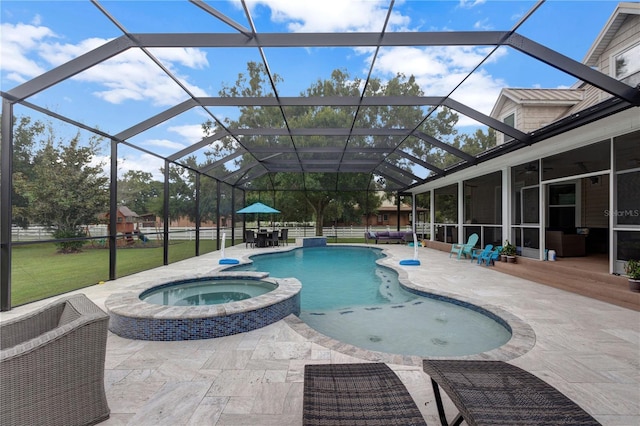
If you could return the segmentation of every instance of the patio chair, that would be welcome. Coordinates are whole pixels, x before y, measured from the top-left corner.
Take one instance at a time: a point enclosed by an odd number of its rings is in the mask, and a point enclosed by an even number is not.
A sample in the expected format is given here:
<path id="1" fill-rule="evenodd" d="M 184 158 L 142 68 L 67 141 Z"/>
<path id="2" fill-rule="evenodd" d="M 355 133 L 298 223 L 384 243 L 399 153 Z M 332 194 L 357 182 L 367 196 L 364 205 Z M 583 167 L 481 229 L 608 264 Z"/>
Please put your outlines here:
<path id="1" fill-rule="evenodd" d="M 555 388 L 534 375 L 522 369 L 502 361 L 444 360 L 424 359 L 422 370 L 430 376 L 436 404 L 442 425 L 458 425 L 464 420 L 467 425 L 551 426 L 564 425 L 594 426 L 601 425 L 593 417 Z M 439 388 L 444 390 L 459 411 L 458 415 L 448 424 Z"/>
<path id="2" fill-rule="evenodd" d="M 495 249 L 488 253 L 482 256 L 478 259 L 478 264 L 486 263 L 486 266 L 490 266 L 491 264 L 495 264 L 495 262 L 498 258 L 499 257 L 503 247 L 498 245 Z"/>
<path id="3" fill-rule="evenodd" d="M 470 257 L 473 250 L 475 246 L 479 239 L 478 234 L 474 233 L 470 235 L 466 244 L 454 244 L 452 245 L 449 257 L 456 252 L 457 256 L 457 259 L 460 259 L 462 255 Z"/>
<path id="4" fill-rule="evenodd" d="M 283 245 L 288 245 L 288 229 L 281 229 L 280 234 L 279 241 L 282 241 Z"/>
<path id="5" fill-rule="evenodd" d="M 82 294 L 59 299 L 29 314 L 4 321 L 0 326 L 0 422 L 4 425 L 87 425 L 98 423 L 107 419 L 110 413 L 105 394 L 104 380 L 107 331 L 109 316 Z"/>
<path id="6" fill-rule="evenodd" d="M 279 239 L 278 234 L 279 234 L 277 230 L 275 230 L 273 231 L 268 233 L 267 238 L 267 244 L 270 246 L 278 246 L 278 243 Z"/>
<path id="7" fill-rule="evenodd" d="M 253 249 L 255 246 L 256 240 L 255 236 L 255 232 L 252 230 L 246 230 L 245 233 L 245 248 L 246 248 L 250 245 Z"/>
<path id="8" fill-rule="evenodd" d="M 385 363 L 358 363 L 354 364 L 314 364 L 304 365 L 303 426 L 374 425 L 392 426 L 397 425 L 426 425 L 424 418 L 405 386 L 393 371 Z"/>
<path id="9" fill-rule="evenodd" d="M 474 259 L 478 259 L 477 260 L 478 265 L 481 261 L 481 257 L 487 255 L 493 250 L 493 245 L 491 244 L 487 244 L 483 250 L 473 250 L 471 256 L 471 261 L 472 263 Z"/>

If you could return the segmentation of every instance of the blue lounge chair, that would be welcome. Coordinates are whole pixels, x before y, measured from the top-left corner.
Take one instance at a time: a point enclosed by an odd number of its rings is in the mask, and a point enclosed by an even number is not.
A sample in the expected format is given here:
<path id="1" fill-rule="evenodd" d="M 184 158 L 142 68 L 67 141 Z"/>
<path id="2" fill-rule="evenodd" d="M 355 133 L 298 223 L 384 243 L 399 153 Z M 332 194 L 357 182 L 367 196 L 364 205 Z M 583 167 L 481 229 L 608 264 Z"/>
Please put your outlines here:
<path id="1" fill-rule="evenodd" d="M 493 250 L 493 245 L 491 244 L 487 244 L 484 249 L 480 251 L 476 250 L 472 251 L 471 257 L 471 261 L 472 263 L 474 259 L 477 259 L 477 264 L 481 263 L 481 257 L 487 255 Z"/>
<path id="2" fill-rule="evenodd" d="M 494 250 L 487 254 L 483 256 L 479 259 L 478 264 L 485 263 L 486 263 L 486 266 L 489 266 L 497 260 L 500 255 L 500 253 L 502 250 L 502 246 L 497 246 Z"/>
<path id="3" fill-rule="evenodd" d="M 451 254 L 456 253 L 459 260 L 462 255 L 471 257 L 472 252 L 474 247 L 479 240 L 479 236 L 475 233 L 470 235 L 466 244 L 453 244 L 450 253 L 449 257 L 451 257 Z"/>

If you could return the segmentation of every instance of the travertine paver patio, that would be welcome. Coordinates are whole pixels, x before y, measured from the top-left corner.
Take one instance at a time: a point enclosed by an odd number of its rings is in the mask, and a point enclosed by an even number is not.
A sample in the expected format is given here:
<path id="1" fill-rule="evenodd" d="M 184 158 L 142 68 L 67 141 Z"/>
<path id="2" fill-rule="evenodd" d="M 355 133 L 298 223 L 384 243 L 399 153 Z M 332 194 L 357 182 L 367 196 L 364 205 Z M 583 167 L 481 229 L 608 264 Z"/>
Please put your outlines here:
<path id="1" fill-rule="evenodd" d="M 303 370 L 306 363 L 360 362 L 377 356 L 345 345 L 321 345 L 329 339 L 320 339 L 298 322 L 290 318 L 251 332 L 216 339 L 174 342 L 134 341 L 109 334 L 106 364 L 106 389 L 112 417 L 102 425 L 301 425 L 302 412 Z M 527 322 L 535 332 L 535 343 L 529 351 L 508 361 L 540 377 L 564 393 L 605 425 L 640 425 L 640 313 L 500 273 L 492 269 L 449 258 L 447 253 L 420 248 L 421 266 L 398 266 L 399 260 L 413 257 L 413 248 L 400 245 L 384 245 L 390 255 L 383 263 L 399 269 L 405 279 L 428 290 L 455 295 L 482 305 L 493 305 Z M 135 283 L 159 278 L 181 277 L 188 273 L 205 273 L 219 269 L 219 253 L 213 253 L 80 290 L 102 307 L 109 294 L 125 290 Z M 429 379 L 410 358 L 389 356 L 384 359 L 405 383 L 429 424 L 439 424 Z M 226 249 L 226 257 L 238 257 L 271 249 L 246 249 L 241 245 Z M 27 312 L 49 301 L 41 301 L 0 314 L 2 320 Z"/>

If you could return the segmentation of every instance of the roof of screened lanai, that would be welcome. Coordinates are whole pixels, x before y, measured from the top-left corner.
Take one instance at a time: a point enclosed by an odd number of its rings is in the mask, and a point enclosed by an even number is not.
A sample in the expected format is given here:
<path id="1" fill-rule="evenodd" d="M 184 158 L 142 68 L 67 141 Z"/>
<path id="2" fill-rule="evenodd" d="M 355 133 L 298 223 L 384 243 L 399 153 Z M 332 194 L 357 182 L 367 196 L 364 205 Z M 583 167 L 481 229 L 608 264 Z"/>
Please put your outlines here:
<path id="1" fill-rule="evenodd" d="M 309 179 L 319 172 L 336 176 L 327 188 L 314 189 L 356 190 L 373 189 L 368 186 L 348 188 L 343 174 L 360 173 L 372 175 L 389 190 L 401 191 L 518 149 L 634 106 L 640 106 L 640 91 L 526 36 L 527 25 L 543 25 L 536 15 L 560 6 L 556 3 L 530 2 L 518 22 L 502 22 L 503 29 L 483 31 L 430 31 L 410 30 L 397 24 L 397 16 L 411 13 L 406 8 L 411 2 L 375 2 L 383 17 L 374 31 L 299 32 L 289 29 L 278 32 L 261 32 L 260 27 L 266 12 L 243 0 L 234 9 L 220 10 L 219 3 L 193 0 L 180 5 L 197 11 L 198 20 L 193 22 L 196 32 L 163 32 L 163 23 L 154 24 L 132 8 L 154 8 L 153 13 L 161 13 L 162 4 L 149 2 L 108 2 L 77 5 L 94 8 L 92 19 L 107 20 L 116 35 L 23 83 L 2 93 L 4 99 L 140 150 L 152 157 L 194 168 L 186 159 L 195 156 L 198 160 L 197 170 L 238 188 L 257 190 L 288 190 L 279 184 L 278 175 L 293 173 L 300 179 L 300 188 L 307 188 Z M 494 61 L 518 59 L 525 66 L 548 67 L 556 73 L 601 89 L 610 96 L 598 105 L 531 133 L 524 133 L 490 116 L 490 108 L 483 108 L 467 96 L 475 85 L 482 84 Z M 120 118 L 120 126 L 88 125 L 88 118 L 60 107 L 41 103 L 41 94 L 54 93 L 63 99 L 68 88 L 91 80 L 91 72 L 98 67 L 109 67 L 131 52 L 162 75 L 167 86 L 177 86 L 181 95 L 170 105 L 164 105 L 160 96 L 154 106 Z M 430 91 L 422 96 L 368 95 L 371 83 L 382 75 L 388 53 L 402 50 L 407 61 L 429 49 L 473 49 L 476 55 L 475 63 L 461 68 L 459 74 L 434 76 L 442 83 L 427 85 Z M 304 58 L 326 55 L 344 55 L 343 66 L 361 81 L 358 95 L 303 96 L 287 86 L 289 81 L 299 80 L 305 89 L 322 77 L 313 67 L 304 68 Z M 504 134 L 507 142 L 484 152 L 472 154 L 457 146 L 451 138 L 438 139 L 426 123 L 445 109 L 454 110 L 468 129 L 494 129 Z M 186 116 L 196 123 L 213 122 L 212 131 L 195 141 L 169 151 L 144 142 L 145 135 Z M 244 72 L 248 61 L 258 62 L 267 72 L 261 96 L 226 95 L 213 96 L 201 87 L 228 84 Z M 364 113 L 386 108 L 416 107 L 421 113 L 413 122 L 403 127 L 379 125 L 364 119 Z M 328 108 L 350 117 L 339 127 L 318 121 L 298 128 L 292 118 L 298 108 L 318 110 Z M 216 64 L 209 73 L 192 66 L 193 74 L 187 75 L 169 59 L 177 49 L 190 55 L 194 62 L 204 53 Z M 272 123 L 269 127 L 234 126 L 235 119 L 248 107 L 272 112 Z M 429 163 L 427 153 L 447 154 L 456 160 L 446 167 Z M 94 101 L 91 106 L 97 114 L 103 106 L 105 115 L 117 108 L 117 104 Z M 369 64 L 363 69 L 352 64 L 353 55 L 366 55 Z M 207 156 L 203 154 L 224 140 L 227 148 Z M 118 74 L 123 91 L 132 75 Z M 500 59 L 506 50 L 513 58 Z M 165 16 L 168 21 L 180 18 Z"/>

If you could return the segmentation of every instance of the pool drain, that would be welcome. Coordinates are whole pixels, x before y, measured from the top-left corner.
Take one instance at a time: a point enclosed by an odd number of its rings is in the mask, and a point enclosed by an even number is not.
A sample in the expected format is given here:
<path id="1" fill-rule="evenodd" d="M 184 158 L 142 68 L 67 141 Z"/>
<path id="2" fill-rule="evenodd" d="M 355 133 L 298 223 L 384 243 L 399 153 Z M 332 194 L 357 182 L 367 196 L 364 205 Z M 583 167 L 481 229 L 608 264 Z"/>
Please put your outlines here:
<path id="1" fill-rule="evenodd" d="M 378 342 L 382 341 L 382 338 L 379 336 L 370 336 L 369 339 L 371 342 Z"/>

